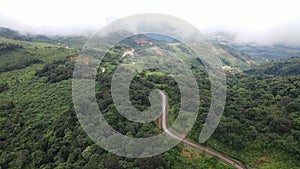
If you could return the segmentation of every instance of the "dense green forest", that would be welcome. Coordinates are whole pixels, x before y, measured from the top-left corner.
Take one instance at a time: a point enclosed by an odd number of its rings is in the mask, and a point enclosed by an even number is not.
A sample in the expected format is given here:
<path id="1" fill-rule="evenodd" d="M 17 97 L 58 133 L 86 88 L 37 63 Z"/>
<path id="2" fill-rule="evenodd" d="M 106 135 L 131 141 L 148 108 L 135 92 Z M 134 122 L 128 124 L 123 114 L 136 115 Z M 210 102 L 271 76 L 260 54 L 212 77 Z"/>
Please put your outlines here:
<path id="1" fill-rule="evenodd" d="M 192 169 L 199 168 L 211 168 L 222 169 L 231 167 L 215 158 L 181 143 L 163 154 L 149 158 L 139 159 L 120 157 L 106 151 L 97 145 L 89 138 L 80 125 L 75 113 L 72 100 L 72 85 L 71 80 L 75 62 L 72 58 L 80 53 L 80 44 L 83 38 L 58 38 L 43 40 L 37 40 L 32 37 L 25 38 L 16 36 L 12 31 L 10 37 L 0 35 L 0 98 L 0 168 L 107 168 L 111 169 L 124 168 L 148 169 L 161 168 L 177 169 L 186 168 Z M 299 57 L 290 59 L 270 62 L 263 65 L 250 67 L 247 63 L 242 64 L 241 68 L 249 70 L 241 71 L 227 72 L 227 98 L 224 114 L 218 127 L 213 135 L 204 145 L 215 149 L 234 158 L 245 162 L 252 168 L 291 168 L 295 169 L 300 168 L 300 79 L 299 71 L 300 63 Z M 96 95 L 99 107 L 108 123 L 116 130 L 125 135 L 135 137 L 149 137 L 161 133 L 157 121 L 149 123 L 134 123 L 126 119 L 118 113 L 113 103 L 110 89 L 113 72 L 122 60 L 121 55 L 125 47 L 130 47 L 122 44 L 108 51 L 103 62 L 100 66 L 96 79 L 97 84 Z M 167 73 L 153 69 L 144 71 L 136 75 L 130 86 L 130 98 L 133 105 L 139 110 L 145 110 L 150 106 L 148 96 L 152 89 L 160 89 L 165 91 L 168 97 L 169 121 L 171 125 L 176 118 L 179 109 L 180 99 L 180 93 L 176 81 Z M 210 103 L 210 81 L 200 60 L 191 60 L 191 70 L 197 79 L 201 100 L 201 105 L 196 123 L 187 137 L 196 142 L 207 115 Z M 180 45 L 173 45 L 176 41 L 159 42 L 162 39 L 151 39 L 162 47 L 176 53 L 189 54 L 189 50 Z M 231 66 L 235 66 L 248 58 L 231 48 L 223 48 L 224 51 L 230 51 L 228 61 L 235 57 L 239 62 L 230 62 Z M 63 48 L 60 43 L 68 44 L 71 48 Z M 142 46 L 132 43 L 128 43 L 137 49 Z M 105 67 L 106 71 L 102 72 L 100 67 Z"/>

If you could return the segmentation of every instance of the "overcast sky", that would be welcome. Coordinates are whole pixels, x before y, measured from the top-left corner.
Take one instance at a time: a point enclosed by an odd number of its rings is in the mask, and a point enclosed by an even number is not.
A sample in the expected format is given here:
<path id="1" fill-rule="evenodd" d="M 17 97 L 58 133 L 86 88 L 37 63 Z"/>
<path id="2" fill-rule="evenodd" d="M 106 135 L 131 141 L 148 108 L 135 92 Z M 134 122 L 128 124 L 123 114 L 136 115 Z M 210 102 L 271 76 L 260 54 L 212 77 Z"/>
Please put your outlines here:
<path id="1" fill-rule="evenodd" d="M 207 0 L 203 1 L 195 0 L 119 0 L 86 0 L 82 1 L 42 0 L 0 0 L 0 26 L 12 28 L 23 32 L 27 32 L 39 34 L 65 34 L 69 35 L 74 34 L 80 34 L 97 31 L 102 27 L 111 22 L 122 17 L 142 13 L 161 13 L 175 16 L 185 20 L 196 26 L 202 31 L 231 31 L 237 33 L 237 40 L 246 41 L 255 41 L 267 43 L 289 42 L 290 43 L 300 43 L 300 3 L 295 0 L 275 0 L 271 1 L 265 0 L 251 0 L 247 1 L 237 0 Z"/>

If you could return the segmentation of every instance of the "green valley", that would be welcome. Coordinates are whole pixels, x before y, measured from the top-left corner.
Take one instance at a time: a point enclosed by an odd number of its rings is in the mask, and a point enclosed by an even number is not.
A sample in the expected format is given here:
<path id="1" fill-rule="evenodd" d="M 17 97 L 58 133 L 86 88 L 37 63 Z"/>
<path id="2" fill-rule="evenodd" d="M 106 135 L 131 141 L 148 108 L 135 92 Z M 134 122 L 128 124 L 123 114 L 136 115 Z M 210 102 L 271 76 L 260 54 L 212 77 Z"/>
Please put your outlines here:
<path id="1" fill-rule="evenodd" d="M 94 168 L 120 169 L 124 168 L 137 169 L 179 169 L 183 168 L 192 169 L 203 168 L 212 169 L 230 169 L 235 168 L 215 157 L 182 143 L 162 154 L 147 158 L 127 158 L 118 156 L 106 151 L 92 141 L 82 128 L 77 118 L 72 99 L 72 81 L 73 71 L 76 61 L 87 65 L 92 63 L 78 58 L 82 47 L 87 38 L 79 36 L 75 37 L 55 37 L 23 35 L 9 29 L 0 28 L 0 35 L 0 146 L 0 168 L 41 168 L 45 169 Z M 300 169 L 300 147 L 300 59 L 296 57 L 268 62 L 263 62 L 255 57 L 223 44 L 215 43 L 215 47 L 224 65 L 227 81 L 227 95 L 225 109 L 220 123 L 212 137 L 202 145 L 221 153 L 238 162 L 243 162 L 248 168 L 259 169 Z M 116 45 L 106 53 L 104 60 L 99 66 L 96 78 L 96 96 L 98 105 L 108 123 L 117 131 L 127 136 L 140 138 L 153 136 L 162 133 L 158 120 L 148 123 L 138 123 L 130 121 L 119 114 L 113 102 L 111 91 L 111 81 L 113 73 L 125 57 L 130 57 L 130 50 L 125 56 L 124 51 L 133 48 L 136 52 L 146 46 L 158 46 L 174 53 L 180 58 L 188 60 L 191 64 L 191 70 L 198 83 L 200 98 L 200 105 L 196 122 L 186 138 L 196 143 L 208 113 L 211 98 L 209 77 L 201 60 L 190 60 L 189 55 L 193 54 L 191 50 L 177 41 L 165 37 L 140 35 L 125 40 Z M 178 115 L 180 104 L 180 90 L 177 83 L 171 75 L 155 68 L 140 72 L 135 76 L 130 85 L 129 95 L 133 106 L 138 110 L 145 110 L 149 108 L 150 104 L 148 97 L 152 89 L 159 89 L 164 91 L 168 97 L 168 122 L 172 125 Z M 89 105 L 91 100 L 81 100 Z M 161 55 L 160 50 L 155 50 L 157 55 Z M 128 64 L 136 64 L 134 60 Z"/>

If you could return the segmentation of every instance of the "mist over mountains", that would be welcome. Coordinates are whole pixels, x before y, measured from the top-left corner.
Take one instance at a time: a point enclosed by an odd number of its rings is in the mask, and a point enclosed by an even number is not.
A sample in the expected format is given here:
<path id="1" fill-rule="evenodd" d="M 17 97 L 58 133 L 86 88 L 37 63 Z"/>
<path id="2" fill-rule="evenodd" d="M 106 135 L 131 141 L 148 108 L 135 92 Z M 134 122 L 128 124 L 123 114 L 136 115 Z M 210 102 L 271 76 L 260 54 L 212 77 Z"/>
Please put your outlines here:
<path id="1" fill-rule="evenodd" d="M 215 31 L 206 32 L 204 35 L 215 45 L 219 46 L 219 44 L 224 45 L 248 55 L 252 56 L 254 59 L 264 61 L 269 61 L 273 60 L 290 58 L 295 57 L 300 57 L 300 44 L 291 42 L 289 43 L 282 42 L 278 43 L 269 43 L 246 41 L 238 41 L 239 36 L 237 33 L 225 32 L 214 30 Z M 64 43 L 69 44 L 67 43 L 77 44 L 76 46 L 80 48 L 88 39 L 92 34 L 92 32 L 87 33 L 83 34 L 73 35 L 64 34 L 60 35 L 38 34 L 32 33 L 21 33 L 17 30 L 9 29 L 11 28 L 0 27 L 0 36 L 11 39 L 20 40 L 31 41 L 35 41 L 55 43 Z"/>

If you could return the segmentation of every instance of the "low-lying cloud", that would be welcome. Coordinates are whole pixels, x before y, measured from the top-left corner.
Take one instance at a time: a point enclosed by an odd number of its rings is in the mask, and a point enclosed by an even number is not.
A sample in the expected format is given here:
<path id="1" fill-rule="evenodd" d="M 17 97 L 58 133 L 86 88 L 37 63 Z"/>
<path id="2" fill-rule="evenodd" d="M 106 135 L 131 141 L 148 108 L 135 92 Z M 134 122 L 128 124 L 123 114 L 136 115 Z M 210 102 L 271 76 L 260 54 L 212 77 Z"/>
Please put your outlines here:
<path id="1" fill-rule="evenodd" d="M 284 2 L 276 1 L 272 2 L 255 0 L 249 1 L 239 1 L 233 0 L 221 1 L 213 0 L 201 2 L 199 5 L 182 1 L 162 1 L 158 0 L 146 1 L 121 1 L 115 0 L 103 1 L 85 0 L 85 2 L 65 1 L 54 0 L 50 1 L 40 1 L 30 0 L 22 1 L 9 0 L 1 2 L 0 11 L 0 26 L 17 30 L 22 33 L 54 35 L 84 35 L 89 36 L 109 23 L 125 16 L 144 13 L 160 13 L 172 15 L 183 19 L 199 28 L 202 32 L 222 31 L 236 34 L 236 41 L 246 42 L 273 43 L 279 43 L 300 44 L 300 13 L 298 12 L 298 2 L 293 0 L 285 0 Z"/>
<path id="2" fill-rule="evenodd" d="M 271 27 L 267 27 L 259 30 L 252 29 L 242 30 L 236 30 L 237 35 L 236 40 L 236 41 L 249 42 L 257 42 L 270 44 L 279 43 L 287 43 L 292 45 L 295 44 L 300 44 L 300 18 L 294 18 L 296 19 L 280 23 Z"/>

